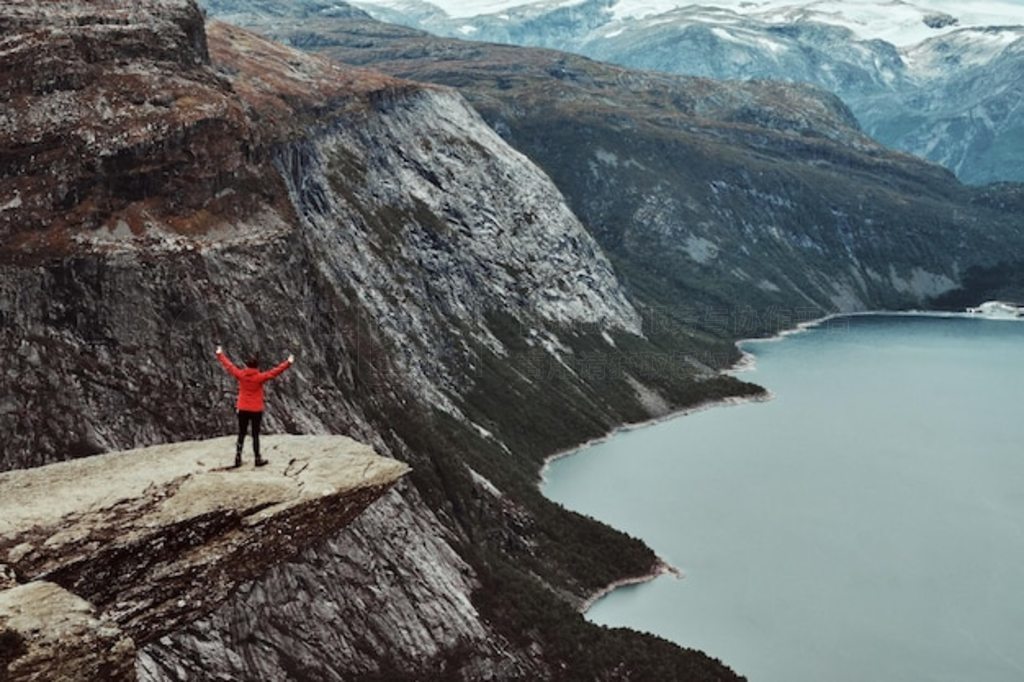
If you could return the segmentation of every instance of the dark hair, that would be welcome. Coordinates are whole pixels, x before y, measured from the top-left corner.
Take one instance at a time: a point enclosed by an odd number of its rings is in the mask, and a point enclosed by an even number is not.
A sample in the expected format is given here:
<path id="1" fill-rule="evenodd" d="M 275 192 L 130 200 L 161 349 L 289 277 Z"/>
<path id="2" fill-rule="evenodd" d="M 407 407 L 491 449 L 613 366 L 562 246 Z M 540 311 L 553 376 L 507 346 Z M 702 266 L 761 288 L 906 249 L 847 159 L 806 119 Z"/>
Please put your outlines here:
<path id="1" fill-rule="evenodd" d="M 259 354 L 253 354 L 247 358 L 245 363 L 247 367 L 259 369 Z"/>

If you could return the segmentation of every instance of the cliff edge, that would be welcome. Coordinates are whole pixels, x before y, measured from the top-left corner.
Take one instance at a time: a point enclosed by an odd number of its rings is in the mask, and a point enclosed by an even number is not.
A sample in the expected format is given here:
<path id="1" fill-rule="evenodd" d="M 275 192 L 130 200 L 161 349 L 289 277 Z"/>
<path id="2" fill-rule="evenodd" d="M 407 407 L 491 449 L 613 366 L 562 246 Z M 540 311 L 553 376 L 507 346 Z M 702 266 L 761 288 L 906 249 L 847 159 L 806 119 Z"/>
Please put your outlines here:
<path id="1" fill-rule="evenodd" d="M 70 680 L 134 680 L 135 649 L 213 610 L 238 586 L 317 541 L 332 537 L 410 470 L 404 463 L 376 455 L 369 447 L 342 436 L 270 436 L 263 439 L 263 451 L 271 463 L 263 468 L 226 469 L 233 456 L 233 438 L 178 443 L 115 453 L 0 474 L 0 679 L 9 680 L 63 679 Z"/>

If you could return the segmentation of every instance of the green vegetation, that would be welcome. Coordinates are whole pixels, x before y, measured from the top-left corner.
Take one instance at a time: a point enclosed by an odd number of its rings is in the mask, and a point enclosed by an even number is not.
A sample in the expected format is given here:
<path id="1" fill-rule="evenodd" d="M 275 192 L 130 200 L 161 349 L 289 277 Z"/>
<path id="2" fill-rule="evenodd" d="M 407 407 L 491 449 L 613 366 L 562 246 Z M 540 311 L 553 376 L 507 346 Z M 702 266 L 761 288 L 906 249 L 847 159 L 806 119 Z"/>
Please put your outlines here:
<path id="1" fill-rule="evenodd" d="M 963 275 L 961 287 L 931 299 L 930 306 L 940 310 L 961 311 L 968 307 L 972 307 L 989 300 L 999 300 L 1024 305 L 1024 261 L 1014 261 L 1004 261 L 992 266 L 971 266 Z"/>
<path id="2" fill-rule="evenodd" d="M 554 680 L 589 682 L 596 680 L 685 680 L 689 682 L 731 681 L 739 679 L 727 666 L 701 652 L 683 648 L 657 637 L 621 628 L 610 629 L 587 624 L 582 616 L 561 602 L 553 605 L 550 596 L 537 591 L 533 580 L 497 561 L 486 562 L 492 569 L 481 575 L 485 587 L 474 595 L 474 603 L 490 620 L 503 626 L 502 631 L 519 635 L 519 645 L 526 646 L 537 640 L 545 642 L 544 659 L 554 672 Z"/>
<path id="3" fill-rule="evenodd" d="M 647 418 L 619 367 L 630 367 L 675 401 L 676 408 L 710 398 L 760 392 L 760 388 L 726 377 L 697 382 L 689 371 L 640 374 L 640 364 L 609 363 L 607 372 L 578 375 L 563 368 L 534 383 L 536 355 L 530 354 L 509 318 L 494 314 L 491 327 L 510 347 L 510 356 L 498 359 L 480 346 L 475 348 L 480 363 L 470 379 L 474 385 L 461 404 L 468 417 L 492 431 L 497 441 L 442 412 L 424 413 L 406 406 L 399 414 L 389 401 L 373 420 L 395 427 L 396 447 L 406 448 L 413 459 L 413 481 L 430 506 L 455 522 L 461 540 L 456 548 L 474 567 L 483 584 L 473 600 L 499 632 L 525 646 L 542 641 L 544 661 L 564 680 L 629 679 L 735 680 L 730 670 L 699 652 L 681 648 L 658 638 L 624 629 L 610 630 L 587 623 L 565 598 L 571 594 L 573 604 L 621 577 L 648 574 L 658 561 L 643 543 L 590 518 L 568 511 L 543 497 L 537 487 L 537 468 L 545 456 L 606 432 L 620 422 Z M 597 335 L 565 333 L 577 355 L 600 349 L 611 357 L 660 352 L 657 346 L 632 336 L 634 346 L 613 350 Z M 459 662 L 447 657 L 415 672 L 363 679 L 446 679 Z M 490 480 L 501 492 L 500 498 L 480 488 L 473 480 L 467 467 Z"/>

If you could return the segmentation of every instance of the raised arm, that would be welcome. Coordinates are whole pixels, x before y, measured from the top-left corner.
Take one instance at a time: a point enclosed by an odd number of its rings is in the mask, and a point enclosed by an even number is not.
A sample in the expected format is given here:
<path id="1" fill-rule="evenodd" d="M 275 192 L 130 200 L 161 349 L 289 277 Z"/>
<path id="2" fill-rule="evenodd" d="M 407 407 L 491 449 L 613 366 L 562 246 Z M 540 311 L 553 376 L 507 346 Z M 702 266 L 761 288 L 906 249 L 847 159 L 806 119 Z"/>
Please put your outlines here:
<path id="1" fill-rule="evenodd" d="M 241 370 L 237 368 L 223 352 L 221 347 L 219 345 L 216 350 L 216 356 L 227 372 L 237 379 L 241 377 Z"/>
<path id="2" fill-rule="evenodd" d="M 265 372 L 260 373 L 256 378 L 261 382 L 265 382 L 278 376 L 290 367 L 294 361 L 294 355 L 289 355 L 288 359 L 277 366 Z"/>

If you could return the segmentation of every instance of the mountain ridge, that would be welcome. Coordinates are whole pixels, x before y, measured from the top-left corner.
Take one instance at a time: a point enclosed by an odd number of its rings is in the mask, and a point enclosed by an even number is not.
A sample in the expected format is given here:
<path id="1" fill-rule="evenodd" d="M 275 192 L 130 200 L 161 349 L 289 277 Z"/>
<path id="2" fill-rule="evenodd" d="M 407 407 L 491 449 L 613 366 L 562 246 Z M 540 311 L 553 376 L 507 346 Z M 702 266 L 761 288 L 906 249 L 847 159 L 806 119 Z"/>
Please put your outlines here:
<path id="1" fill-rule="evenodd" d="M 382 5 L 367 1 L 359 5 L 381 19 L 409 25 L 448 37 L 557 48 L 628 67 L 724 79 L 764 78 L 817 84 L 840 96 L 853 110 L 867 132 L 886 144 L 945 165 L 970 184 L 1024 179 L 1019 139 L 1024 126 L 1019 105 L 1022 98 L 1020 45 L 1024 12 L 1009 5 L 993 14 L 970 16 L 970 9 L 947 6 L 938 14 L 912 3 L 843 3 L 811 2 L 778 8 L 751 3 L 717 3 L 713 6 L 657 4 L 646 13 L 617 12 L 618 3 L 600 0 L 577 3 L 529 3 L 509 12 L 457 18 L 411 10 L 404 4 Z M 977 68 L 984 68 L 997 82 L 974 88 Z M 999 34 L 999 40 L 965 40 L 965 36 Z M 844 18 L 844 12 L 865 13 L 863 20 Z M 910 25 L 916 26 L 905 41 L 897 38 Z"/>
<path id="2" fill-rule="evenodd" d="M 1014 22 L 1022 15 L 1019 6 L 1006 2 L 973 3 L 969 8 L 955 2 L 930 0 L 919 2 L 878 2 L 874 0 L 855 0 L 844 2 L 817 1 L 802 4 L 784 0 L 753 2 L 742 0 L 719 0 L 708 3 L 692 3 L 675 0 L 600 0 L 598 4 L 607 9 L 612 20 L 639 19 L 662 15 L 680 8 L 693 5 L 722 9 L 742 15 L 762 17 L 782 23 L 796 19 L 827 18 L 856 32 L 864 39 L 881 39 L 903 46 L 962 27 L 988 26 Z M 476 2 L 458 2 L 450 0 L 358 0 L 353 5 L 386 8 L 399 13 L 416 11 L 425 16 L 441 13 L 452 19 L 469 19 L 485 15 L 513 15 L 572 9 L 588 3 L 584 0 L 530 2 L 526 0 L 504 0 Z"/>
<path id="3" fill-rule="evenodd" d="M 959 184 L 948 170 L 886 148 L 867 137 L 838 98 L 812 86 L 763 81 L 722 82 L 626 69 L 555 51 L 432 37 L 426 33 L 360 18 L 304 20 L 298 25 L 279 15 L 269 27 L 251 14 L 248 24 L 298 46 L 405 77 L 458 87 L 504 137 L 545 168 L 610 256 L 635 296 L 705 330 L 747 336 L 773 330 L 742 309 L 775 310 L 793 322 L 837 311 L 919 306 L 957 284 L 959 271 L 977 258 L 991 264 L 1002 257 L 1005 242 L 1020 237 L 1019 220 L 992 199 L 1013 194 L 1012 186 L 976 190 Z M 708 324 L 708 319 L 725 315 L 730 321 Z"/>

